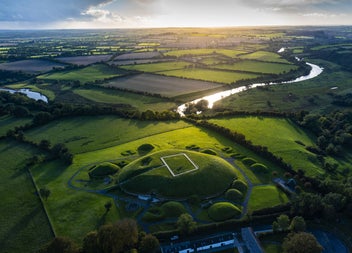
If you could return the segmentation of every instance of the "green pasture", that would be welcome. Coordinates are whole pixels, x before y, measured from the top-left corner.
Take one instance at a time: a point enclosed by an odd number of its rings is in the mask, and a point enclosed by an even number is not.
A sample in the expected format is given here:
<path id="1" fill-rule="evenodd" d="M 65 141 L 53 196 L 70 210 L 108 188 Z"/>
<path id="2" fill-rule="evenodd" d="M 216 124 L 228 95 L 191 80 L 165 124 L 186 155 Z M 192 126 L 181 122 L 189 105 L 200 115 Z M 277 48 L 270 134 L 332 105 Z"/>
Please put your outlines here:
<path id="1" fill-rule="evenodd" d="M 118 70 L 103 64 L 98 64 L 83 68 L 71 70 L 59 71 L 42 75 L 37 77 L 38 79 L 49 80 L 57 80 L 72 81 L 77 80 L 83 83 L 89 82 L 93 82 L 97 80 L 103 80 L 109 78 L 117 77 L 121 75 L 121 71 Z"/>
<path id="2" fill-rule="evenodd" d="M 238 62 L 237 62 L 233 64 L 223 64 L 214 66 L 215 68 L 220 69 L 238 71 L 242 71 L 259 73 L 270 74 L 280 74 L 288 72 L 292 70 L 297 70 L 298 66 L 286 64 L 263 62 L 246 60 Z"/>
<path id="3" fill-rule="evenodd" d="M 205 69 L 195 68 L 191 68 L 193 69 L 185 69 L 175 70 L 160 72 L 157 74 L 162 74 L 168 76 L 172 76 L 176 77 L 193 79 L 221 83 L 230 84 L 240 80 L 251 79 L 253 79 L 258 77 L 261 76 L 256 74 L 242 73 L 225 71 Z"/>
<path id="4" fill-rule="evenodd" d="M 0 136 L 5 136 L 7 132 L 7 131 L 12 130 L 16 127 L 25 125 L 26 124 L 31 122 L 31 118 L 17 118 L 13 116 L 7 115 L 3 116 L 0 116 Z"/>
<path id="5" fill-rule="evenodd" d="M 336 44 L 326 45 L 318 46 L 311 48 L 311 50 L 316 51 L 327 49 L 331 49 L 334 48 L 332 49 L 341 48 L 352 48 L 352 44 L 350 43 L 343 43 L 341 44 Z"/>
<path id="6" fill-rule="evenodd" d="M 60 162 L 48 162 L 40 165 L 33 169 L 32 172 L 39 187 L 46 187 L 51 190 L 51 194 L 45 203 L 48 213 L 57 236 L 65 236 L 73 239 L 79 243 L 81 243 L 84 236 L 87 233 L 98 228 L 105 223 L 117 221 L 120 217 L 120 212 L 116 208 L 114 204 L 109 212 L 107 214 L 104 205 L 109 201 L 114 203 L 112 198 L 100 195 L 72 189 L 68 186 L 68 181 L 79 168 L 78 166 L 74 164 L 68 167 Z"/>
<path id="7" fill-rule="evenodd" d="M 27 138 L 38 143 L 43 139 L 49 140 L 52 144 L 59 143 L 64 143 L 72 153 L 79 153 L 106 148 L 149 136 L 182 128 L 189 127 L 190 125 L 182 121 L 156 122 L 158 121 L 141 121 L 124 119 L 112 116 L 100 116 L 92 117 L 88 116 L 84 117 L 67 118 L 52 122 L 44 126 L 36 128 L 25 133 L 26 138 Z"/>
<path id="8" fill-rule="evenodd" d="M 314 154 L 306 150 L 305 147 L 310 146 L 315 146 L 314 142 L 314 138 L 298 126 L 294 124 L 291 120 L 282 118 L 258 117 L 237 117 L 218 119 L 211 119 L 210 122 L 226 127 L 234 131 L 244 134 L 247 140 L 251 140 L 253 144 L 265 146 L 276 155 L 283 158 L 283 160 L 292 165 L 294 169 L 302 169 L 307 172 L 308 175 L 314 175 L 323 173 L 317 160 Z M 302 143 L 306 146 L 296 143 L 298 142 Z"/>
<path id="9" fill-rule="evenodd" d="M 166 71 L 171 70 L 183 69 L 189 66 L 191 64 L 187 62 L 181 62 L 183 61 L 177 62 L 178 61 L 174 62 L 175 61 L 171 62 L 151 63 L 146 64 L 130 65 L 121 66 L 121 68 L 128 70 L 138 71 L 145 72 L 152 72 L 150 73 Z"/>
<path id="10" fill-rule="evenodd" d="M 147 156 L 151 161 L 147 164 L 144 163 L 145 157 L 137 160 L 129 164 L 123 168 L 118 177 L 118 183 L 124 191 L 136 194 L 149 194 L 154 193 L 158 196 L 169 198 L 186 198 L 193 195 L 197 195 L 201 198 L 209 197 L 223 193 L 230 186 L 234 179 L 238 176 L 239 172 L 224 160 L 218 157 L 197 152 L 182 150 L 175 150 L 175 149 L 156 152 Z M 200 168 L 188 173 L 178 174 L 172 169 L 177 176 L 173 176 L 162 162 L 160 158 L 181 153 L 184 153 Z"/>
<path id="11" fill-rule="evenodd" d="M 249 210 L 253 211 L 271 207 L 286 203 L 289 201 L 288 198 L 285 193 L 284 193 L 275 186 L 273 185 L 267 185 L 263 186 L 255 186 L 252 191 L 248 205 Z"/>
<path id="12" fill-rule="evenodd" d="M 265 51 L 258 51 L 253 53 L 242 55 L 239 57 L 242 59 L 254 60 L 271 62 L 285 63 L 289 64 L 289 62 L 285 59 L 282 58 L 279 54 L 271 52 Z"/>
<path id="13" fill-rule="evenodd" d="M 31 146 L 23 145 L 9 141 L 0 141 L 0 159 L 1 163 L 0 192 L 1 203 L 0 208 L 1 217 L 0 222 L 0 246 L 1 252 L 17 253 L 28 252 L 35 252 L 45 243 L 52 239 L 53 235 L 50 229 L 50 225 L 44 211 L 39 198 L 36 194 L 36 189 L 32 182 L 26 166 L 27 159 L 31 158 L 34 155 L 40 155 Z"/>
<path id="14" fill-rule="evenodd" d="M 97 88 L 93 88 L 89 89 L 80 88 L 73 90 L 74 93 L 92 101 L 100 103 L 113 104 L 126 104 L 130 105 L 135 108 L 136 108 L 140 111 L 152 110 L 153 111 L 164 111 L 173 108 L 177 106 L 175 102 L 166 101 L 165 99 L 137 94 L 129 92 L 122 91 L 110 89 Z"/>
<path id="15" fill-rule="evenodd" d="M 233 58 L 239 55 L 247 52 L 240 50 L 220 49 L 186 49 L 184 50 L 176 50 L 165 53 L 163 54 L 166 56 L 170 56 L 179 57 L 191 55 L 194 56 L 205 55 L 220 54 L 229 57 Z"/>

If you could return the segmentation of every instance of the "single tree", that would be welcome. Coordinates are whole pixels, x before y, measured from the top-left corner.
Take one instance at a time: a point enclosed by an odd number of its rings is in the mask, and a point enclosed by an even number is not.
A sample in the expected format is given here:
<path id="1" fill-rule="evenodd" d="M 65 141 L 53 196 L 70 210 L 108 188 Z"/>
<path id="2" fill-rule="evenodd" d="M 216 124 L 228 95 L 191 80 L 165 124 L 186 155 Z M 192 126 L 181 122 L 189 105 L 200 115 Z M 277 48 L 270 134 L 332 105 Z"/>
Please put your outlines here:
<path id="1" fill-rule="evenodd" d="M 111 201 L 107 201 L 104 206 L 106 210 L 106 212 L 107 214 L 110 210 L 112 206 L 112 205 Z"/>
<path id="2" fill-rule="evenodd" d="M 146 234 L 141 240 L 139 248 L 139 252 L 142 253 L 153 253 L 157 252 L 160 246 L 159 243 L 158 239 L 154 236 L 150 234 Z"/>
<path id="3" fill-rule="evenodd" d="M 323 247 L 317 242 L 316 238 L 312 234 L 304 232 L 301 232 L 297 233 L 290 233 L 284 240 L 282 247 L 285 253 L 320 253 L 323 251 Z"/>
<path id="4" fill-rule="evenodd" d="M 44 187 L 45 188 L 40 188 L 39 192 L 41 197 L 46 200 L 47 200 L 51 193 L 51 192 L 48 188 Z"/>
<path id="5" fill-rule="evenodd" d="M 288 229 L 290 224 L 290 220 L 288 216 L 283 214 L 284 215 L 280 215 L 277 219 L 278 224 L 280 228 L 280 229 L 284 231 Z"/>
<path id="6" fill-rule="evenodd" d="M 299 216 L 295 216 L 292 220 L 290 225 L 290 229 L 295 232 L 301 232 L 305 231 L 306 227 L 306 223 L 303 217 Z"/>
<path id="7" fill-rule="evenodd" d="M 193 232 L 196 228 L 196 222 L 194 222 L 193 218 L 191 215 L 184 213 L 186 214 L 181 214 L 178 219 L 176 224 L 179 231 L 183 234 L 189 234 Z"/>

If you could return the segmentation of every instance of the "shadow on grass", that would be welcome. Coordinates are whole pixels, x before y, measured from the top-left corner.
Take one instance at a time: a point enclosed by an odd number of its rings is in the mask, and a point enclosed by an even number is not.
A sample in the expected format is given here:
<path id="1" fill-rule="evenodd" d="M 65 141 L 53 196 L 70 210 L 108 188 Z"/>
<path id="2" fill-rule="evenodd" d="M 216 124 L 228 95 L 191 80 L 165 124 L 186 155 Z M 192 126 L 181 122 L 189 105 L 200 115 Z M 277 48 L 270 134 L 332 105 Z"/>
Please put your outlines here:
<path id="1" fill-rule="evenodd" d="M 105 211 L 104 213 L 97 222 L 95 228 L 97 230 L 103 225 L 106 223 L 106 219 L 108 212 L 109 211 Z"/>

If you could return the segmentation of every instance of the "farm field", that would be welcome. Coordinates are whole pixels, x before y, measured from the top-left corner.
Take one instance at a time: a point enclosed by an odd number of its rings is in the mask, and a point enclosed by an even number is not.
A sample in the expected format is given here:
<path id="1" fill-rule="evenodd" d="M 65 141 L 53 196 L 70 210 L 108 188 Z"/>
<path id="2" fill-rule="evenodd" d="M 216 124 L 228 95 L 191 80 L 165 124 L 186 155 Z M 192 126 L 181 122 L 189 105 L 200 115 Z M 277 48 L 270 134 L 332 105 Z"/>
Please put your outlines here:
<path id="1" fill-rule="evenodd" d="M 177 104 L 162 98 L 147 96 L 117 90 L 98 88 L 85 89 L 81 88 L 73 90 L 74 93 L 79 95 L 85 98 L 99 103 L 114 104 L 127 104 L 132 106 L 140 111 L 145 111 L 149 110 L 156 111 L 163 111 L 177 107 Z"/>
<path id="2" fill-rule="evenodd" d="M 249 210 L 258 210 L 260 209 L 272 207 L 277 205 L 284 204 L 288 202 L 288 198 L 285 193 L 284 193 L 277 188 L 278 187 L 271 185 L 267 185 L 269 186 L 255 186 L 252 191 L 249 202 Z"/>
<path id="3" fill-rule="evenodd" d="M 34 60 L 23 60 L 11 62 L 4 63 L 0 63 L 0 70 L 15 71 L 22 71 L 26 73 L 37 74 L 46 72 L 50 71 L 54 68 L 62 68 L 66 65 L 54 62 L 53 62 L 46 60 L 32 59 Z"/>
<path id="4" fill-rule="evenodd" d="M 118 78 L 108 82 L 103 86 L 120 88 L 125 89 L 145 92 L 159 94 L 163 96 L 169 97 L 173 97 L 194 92 L 209 90 L 222 87 L 220 85 L 215 83 L 202 81 L 192 80 L 187 80 L 173 77 L 169 77 L 157 75 L 147 74 L 139 74 L 141 75 L 136 75 Z"/>
<path id="5" fill-rule="evenodd" d="M 85 56 L 67 57 L 59 57 L 55 59 L 61 62 L 70 64 L 86 66 L 91 64 L 100 62 L 104 61 L 105 62 L 111 59 L 112 55 L 93 55 L 89 56 Z"/>
<path id="6" fill-rule="evenodd" d="M 170 76 L 200 80 L 219 83 L 230 84 L 234 83 L 234 82 L 246 79 L 254 79 L 260 77 L 260 75 L 247 73 L 242 73 L 223 71 L 217 70 L 203 69 L 195 68 L 193 69 L 171 70 L 157 73 L 163 75 Z"/>
<path id="7" fill-rule="evenodd" d="M 0 143 L 0 158 L 1 162 L 0 193 L 1 202 L 0 209 L 1 214 L 0 225 L 0 247 L 2 252 L 20 253 L 25 252 L 34 252 L 38 250 L 40 246 L 46 243 L 53 238 L 49 223 L 42 207 L 39 197 L 35 194 L 36 190 L 26 169 L 26 165 L 27 159 L 39 154 L 29 146 L 19 144 L 15 142 L 1 140 Z"/>
<path id="8" fill-rule="evenodd" d="M 102 79 L 117 77 L 121 75 L 121 71 L 117 70 L 114 69 L 105 65 L 99 64 L 98 65 L 94 65 L 86 67 L 81 69 L 73 70 L 69 70 L 52 73 L 39 76 L 38 78 L 44 80 L 59 80 L 72 81 L 77 80 L 83 83 L 89 82 L 93 82 L 97 80 L 104 80 Z"/>
<path id="9" fill-rule="evenodd" d="M 231 65 L 229 64 L 224 65 L 222 64 L 214 66 L 214 68 L 219 69 L 229 70 L 240 71 L 252 72 L 268 74 L 280 74 L 291 71 L 291 70 L 295 70 L 299 67 L 293 65 L 285 64 L 273 63 L 265 62 L 251 61 L 245 60 L 243 61 L 237 62 Z"/>
<path id="10" fill-rule="evenodd" d="M 116 60 L 112 62 L 110 62 L 111 66 L 113 64 L 120 66 L 126 65 L 139 64 L 145 64 L 161 62 L 166 62 L 171 61 L 168 59 L 138 59 L 134 60 Z"/>
<path id="11" fill-rule="evenodd" d="M 161 56 L 160 52 L 156 52 L 152 51 L 154 52 L 145 52 L 129 53 L 123 54 L 118 56 L 113 59 L 115 60 L 123 60 L 140 59 L 147 59 L 156 58 Z"/>
<path id="12" fill-rule="evenodd" d="M 284 63 L 289 64 L 291 63 L 284 59 L 278 54 L 272 52 L 264 51 L 258 51 L 253 53 L 242 55 L 238 58 L 244 59 L 253 60 L 263 61 L 270 62 Z"/>
<path id="13" fill-rule="evenodd" d="M 313 175 L 322 174 L 323 172 L 314 154 L 306 150 L 305 147 L 315 145 L 313 137 L 308 134 L 302 129 L 289 120 L 287 119 L 260 117 L 232 117 L 234 118 L 211 119 L 210 122 L 226 127 L 234 131 L 244 134 L 248 140 L 252 141 L 253 144 L 267 146 L 269 150 L 278 156 L 283 158 L 287 162 L 292 165 L 294 169 L 301 169 L 305 170 L 307 175 Z M 300 156 L 300 160 L 296 158 Z M 303 144 L 296 143 L 298 142 Z"/>
<path id="14" fill-rule="evenodd" d="M 190 63 L 180 61 L 182 62 L 166 62 L 158 63 L 144 64 L 134 65 L 122 66 L 120 67 L 127 70 L 131 70 L 143 72 L 149 72 L 153 73 L 160 72 L 164 71 L 171 70 L 183 69 L 190 65 Z"/>
<path id="15" fill-rule="evenodd" d="M 111 116 L 90 117 L 79 117 L 57 121 L 55 121 L 44 126 L 29 131 L 25 133 L 27 138 L 36 142 L 39 142 L 43 139 L 47 139 L 52 143 L 64 143 L 72 153 L 81 153 L 113 146 L 134 140 L 140 138 L 144 138 L 148 136 L 170 131 L 181 128 L 186 128 L 190 125 L 182 121 L 174 122 L 165 122 L 141 121 L 129 120 Z"/>
<path id="16" fill-rule="evenodd" d="M 166 53 L 163 54 L 166 56 L 170 56 L 179 57 L 191 55 L 205 55 L 220 54 L 228 57 L 233 58 L 241 54 L 246 53 L 246 51 L 239 50 L 219 49 L 190 49 L 186 50 L 180 50 L 170 51 Z"/>

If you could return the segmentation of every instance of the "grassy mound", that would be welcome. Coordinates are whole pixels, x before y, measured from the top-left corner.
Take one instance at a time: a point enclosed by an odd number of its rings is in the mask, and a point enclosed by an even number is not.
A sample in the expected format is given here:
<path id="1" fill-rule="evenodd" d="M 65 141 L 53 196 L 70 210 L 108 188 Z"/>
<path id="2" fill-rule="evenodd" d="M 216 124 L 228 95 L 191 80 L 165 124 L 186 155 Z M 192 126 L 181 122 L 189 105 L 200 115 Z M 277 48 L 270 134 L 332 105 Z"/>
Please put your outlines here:
<path id="1" fill-rule="evenodd" d="M 180 216 L 182 214 L 187 212 L 185 208 L 181 203 L 173 201 L 169 201 L 171 202 L 167 202 L 162 205 L 158 207 L 156 206 L 149 208 L 147 212 L 143 215 L 143 220 L 147 222 L 153 222 L 162 220 L 165 218 L 176 218 Z"/>
<path id="2" fill-rule="evenodd" d="M 138 147 L 138 153 L 141 154 L 146 154 L 150 152 L 154 149 L 154 146 L 152 144 L 146 143 L 147 144 L 142 144 L 142 145 Z"/>
<path id="3" fill-rule="evenodd" d="M 227 200 L 228 198 L 228 200 L 237 202 L 242 200 L 243 198 L 243 193 L 236 189 L 230 189 L 226 192 L 225 196 Z"/>
<path id="4" fill-rule="evenodd" d="M 240 180 L 235 180 L 234 182 L 233 180 L 232 188 L 236 189 L 242 193 L 243 194 L 245 194 L 247 190 L 248 187 L 246 183 Z"/>
<path id="5" fill-rule="evenodd" d="M 116 165 L 109 162 L 105 162 L 94 166 L 90 169 L 89 176 L 92 179 L 100 179 L 106 177 L 110 175 L 113 175 L 118 172 L 120 168 Z"/>
<path id="6" fill-rule="evenodd" d="M 214 204 L 209 208 L 208 213 L 210 218 L 215 221 L 222 221 L 239 216 L 241 214 L 241 210 L 236 206 L 228 202 L 220 202 Z"/>
<path id="7" fill-rule="evenodd" d="M 225 191 L 231 184 L 234 178 L 237 178 L 237 171 L 231 165 L 221 158 L 214 156 L 191 151 L 181 150 L 165 150 L 148 155 L 150 161 L 147 165 L 143 163 L 145 157 L 136 160 L 127 165 L 119 174 L 117 182 L 119 182 L 121 187 L 126 191 L 138 194 L 154 193 L 163 197 L 182 198 L 186 198 L 192 195 L 197 195 L 201 198 L 219 194 Z M 185 153 L 194 163 L 199 168 L 191 170 L 185 170 L 186 172 L 173 176 L 160 158 L 179 154 Z"/>
<path id="8" fill-rule="evenodd" d="M 251 170 L 255 173 L 259 173 L 264 174 L 269 172 L 268 168 L 264 164 L 256 163 L 250 166 Z"/>
<path id="9" fill-rule="evenodd" d="M 210 149 L 206 149 L 200 152 L 207 154 L 212 155 L 218 156 L 217 155 L 217 154 L 214 150 Z"/>
<path id="10" fill-rule="evenodd" d="M 254 159 L 252 158 L 247 157 L 249 158 L 245 158 L 242 160 L 243 164 L 244 164 L 248 166 L 252 166 L 254 164 L 258 162 Z"/>

